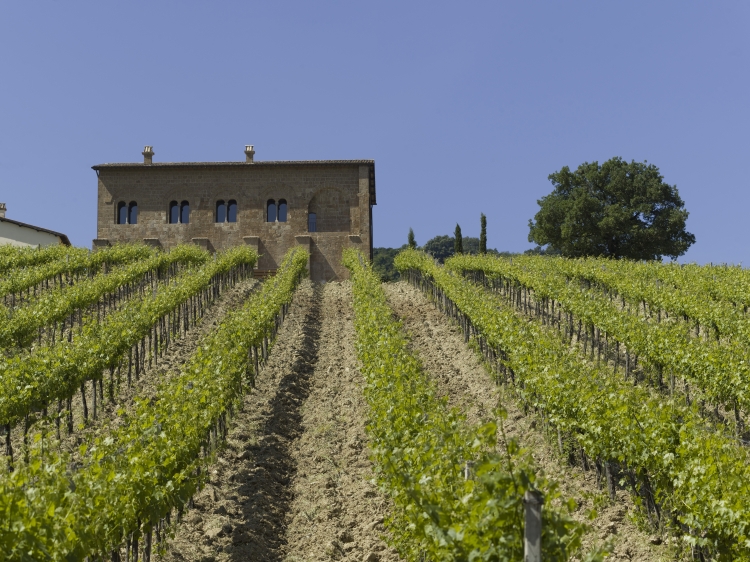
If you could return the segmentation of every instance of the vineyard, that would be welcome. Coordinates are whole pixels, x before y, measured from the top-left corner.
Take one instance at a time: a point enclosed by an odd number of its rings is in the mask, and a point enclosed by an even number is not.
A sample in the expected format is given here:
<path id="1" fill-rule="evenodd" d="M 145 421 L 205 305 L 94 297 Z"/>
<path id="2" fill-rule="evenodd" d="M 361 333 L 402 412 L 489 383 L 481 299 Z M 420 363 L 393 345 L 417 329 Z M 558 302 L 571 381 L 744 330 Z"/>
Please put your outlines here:
<path id="1" fill-rule="evenodd" d="M 0 425 L 4 446 L 0 487 L 0 559 L 5 560 L 358 560 L 521 560 L 539 550 L 544 560 L 750 560 L 750 465 L 748 455 L 750 403 L 750 274 L 740 268 L 522 256 L 510 258 L 458 255 L 441 266 L 420 251 L 404 250 L 396 259 L 402 282 L 382 285 L 361 254 L 348 249 L 342 257 L 352 281 L 317 285 L 307 280 L 308 253 L 292 249 L 275 275 L 259 283 L 251 274 L 259 255 L 247 246 L 212 255 L 191 245 L 167 251 L 129 244 L 92 253 L 77 248 L 0 249 Z"/>

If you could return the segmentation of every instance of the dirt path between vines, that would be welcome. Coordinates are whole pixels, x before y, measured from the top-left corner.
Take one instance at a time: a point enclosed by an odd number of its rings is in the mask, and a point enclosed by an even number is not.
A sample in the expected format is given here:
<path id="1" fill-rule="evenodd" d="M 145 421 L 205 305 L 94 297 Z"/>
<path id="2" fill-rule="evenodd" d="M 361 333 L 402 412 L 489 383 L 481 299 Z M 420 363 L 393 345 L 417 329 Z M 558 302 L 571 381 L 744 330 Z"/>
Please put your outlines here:
<path id="1" fill-rule="evenodd" d="M 168 561 L 283 561 L 334 560 L 360 561 L 399 560 L 380 538 L 384 531 L 382 524 L 388 503 L 370 481 L 374 478 L 365 438 L 366 406 L 362 393 L 364 380 L 356 368 L 350 284 L 331 283 L 321 286 L 305 281 L 298 292 L 257 382 L 257 388 L 245 397 L 243 408 L 232 421 L 227 444 L 210 470 L 210 483 L 195 498 L 195 509 L 190 511 L 169 546 Z"/>
<path id="2" fill-rule="evenodd" d="M 585 472 L 579 468 L 568 465 L 560 456 L 555 446 L 550 444 L 536 425 L 541 421 L 534 415 L 524 415 L 508 392 L 496 386 L 476 355 L 464 342 L 463 334 L 419 291 L 407 283 L 403 282 L 383 284 L 390 305 L 412 338 L 412 344 L 427 372 L 432 375 L 451 406 L 457 407 L 465 413 L 470 424 L 493 419 L 498 402 L 508 411 L 508 417 L 504 424 L 506 435 L 515 439 L 525 448 L 531 451 L 538 467 L 549 477 L 558 482 L 564 498 L 574 498 L 580 507 L 573 516 L 583 521 L 590 509 L 596 507 L 598 515 L 591 523 L 591 530 L 584 539 L 584 549 L 611 539 L 614 549 L 608 560 L 650 561 L 671 559 L 667 547 L 650 544 L 652 537 L 640 530 L 627 514 L 634 509 L 626 490 L 618 490 L 616 501 L 611 504 L 597 485 L 594 472 Z"/>

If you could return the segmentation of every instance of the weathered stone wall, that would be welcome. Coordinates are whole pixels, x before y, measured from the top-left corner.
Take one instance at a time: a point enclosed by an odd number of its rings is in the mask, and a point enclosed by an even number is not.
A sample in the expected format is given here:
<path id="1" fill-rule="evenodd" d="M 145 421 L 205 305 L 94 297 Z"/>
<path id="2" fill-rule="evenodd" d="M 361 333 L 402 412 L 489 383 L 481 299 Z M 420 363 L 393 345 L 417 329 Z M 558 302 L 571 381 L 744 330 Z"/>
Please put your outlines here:
<path id="1" fill-rule="evenodd" d="M 255 244 L 262 255 L 258 265 L 261 270 L 277 269 L 288 248 L 301 243 L 311 251 L 311 273 L 313 280 L 320 281 L 348 278 L 348 271 L 340 265 L 343 248 L 355 246 L 367 254 L 371 248 L 370 199 L 371 165 L 358 163 L 274 164 L 257 163 L 250 164 L 104 165 L 95 167 L 98 173 L 98 221 L 96 245 L 135 241 L 145 241 L 168 248 L 184 243 L 199 243 L 215 251 L 246 243 Z M 215 223 L 216 201 L 237 200 L 237 223 Z M 169 224 L 169 205 L 171 201 L 189 201 L 190 219 L 188 224 Z M 287 201 L 287 222 L 266 222 L 266 204 L 269 199 Z M 121 202 L 138 204 L 138 224 L 117 224 L 117 206 Z M 308 212 L 316 212 L 318 232 L 308 233 Z"/>

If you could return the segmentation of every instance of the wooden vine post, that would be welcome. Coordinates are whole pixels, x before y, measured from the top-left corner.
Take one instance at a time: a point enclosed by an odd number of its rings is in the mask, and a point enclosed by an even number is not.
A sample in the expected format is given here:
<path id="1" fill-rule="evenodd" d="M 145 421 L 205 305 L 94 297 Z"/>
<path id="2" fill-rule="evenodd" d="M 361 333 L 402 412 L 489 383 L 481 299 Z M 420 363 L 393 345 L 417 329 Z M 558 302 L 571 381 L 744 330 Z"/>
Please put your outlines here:
<path id="1" fill-rule="evenodd" d="M 537 491 L 526 491 L 523 500 L 525 510 L 524 545 L 524 562 L 541 562 L 542 511 L 542 506 L 544 502 L 542 494 Z"/>

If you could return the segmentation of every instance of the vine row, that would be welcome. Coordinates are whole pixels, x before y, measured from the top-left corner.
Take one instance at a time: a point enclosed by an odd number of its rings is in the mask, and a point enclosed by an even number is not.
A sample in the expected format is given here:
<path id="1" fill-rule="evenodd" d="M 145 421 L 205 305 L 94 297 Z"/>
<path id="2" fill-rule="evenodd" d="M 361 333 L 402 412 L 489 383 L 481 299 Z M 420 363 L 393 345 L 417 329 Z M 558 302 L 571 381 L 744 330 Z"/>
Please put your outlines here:
<path id="1" fill-rule="evenodd" d="M 394 510 L 389 522 L 395 545 L 406 560 L 519 560 L 524 558 L 523 496 L 528 491 L 543 492 L 545 499 L 542 530 L 542 549 L 546 560 L 567 560 L 579 547 L 584 527 L 571 519 L 565 509 L 551 506 L 559 495 L 555 485 L 539 477 L 529 456 L 519 449 L 515 441 L 504 439 L 504 450 L 495 453 L 498 427 L 494 421 L 476 428 L 468 425 L 459 411 L 447 407 L 446 400 L 438 397 L 435 387 L 412 352 L 399 323 L 394 321 L 378 279 L 358 251 L 346 250 L 343 263 L 352 273 L 357 351 L 366 381 L 365 393 L 370 409 L 369 432 L 380 481 L 393 500 Z"/>
<path id="2" fill-rule="evenodd" d="M 629 489 L 636 504 L 642 507 L 654 526 L 671 528 L 681 539 L 684 546 L 716 560 L 748 560 L 750 541 L 750 460 L 747 450 L 736 443 L 733 437 L 702 418 L 695 408 L 673 399 L 655 396 L 647 390 L 611 373 L 607 367 L 583 360 L 556 331 L 535 321 L 530 322 L 507 308 L 503 300 L 438 266 L 426 255 L 407 249 L 394 262 L 403 275 L 429 295 L 439 308 L 458 322 L 477 345 L 501 381 L 514 385 L 522 403 L 540 413 L 558 432 L 560 445 L 567 444 L 585 466 L 594 465 L 603 475 L 611 495 L 619 483 Z"/>
<path id="3" fill-rule="evenodd" d="M 36 340 L 40 346 L 44 335 L 52 345 L 60 338 L 67 336 L 71 341 L 74 325 L 82 329 L 84 314 L 95 305 L 97 319 L 116 308 L 125 300 L 136 294 L 141 294 L 148 288 L 153 289 L 159 280 L 176 272 L 176 267 L 200 264 L 208 260 L 209 254 L 195 246 L 177 246 L 167 253 L 159 252 L 151 258 L 118 268 L 107 274 L 91 278 L 71 286 L 45 292 L 36 299 L 22 307 L 12 310 L 0 306 L 0 319 L 4 320 L 0 326 L 0 348 L 28 347 Z"/>
<path id="4" fill-rule="evenodd" d="M 121 425 L 80 449 L 84 460 L 78 469 L 71 470 L 68 457 L 57 453 L 46 443 L 50 436 L 40 435 L 30 453 L 30 461 L 0 478 L 0 512 L 7 516 L 0 527 L 0 547 L 7 560 L 49 559 L 56 560 L 150 560 L 153 552 L 190 505 L 192 496 L 205 482 L 208 467 L 227 432 L 228 420 L 248 385 L 252 385 L 258 369 L 255 363 L 260 352 L 264 357 L 306 268 L 307 252 L 293 248 L 276 274 L 238 310 L 230 313 L 196 350 L 179 375 L 161 386 L 153 399 L 139 402 L 134 413 L 124 419 Z"/>
<path id="5" fill-rule="evenodd" d="M 520 266 L 562 275 L 586 285 L 588 289 L 597 289 L 622 300 L 622 306 L 652 321 L 660 322 L 664 320 L 687 323 L 694 332 L 694 336 L 718 341 L 736 339 L 747 345 L 750 341 L 750 318 L 746 315 L 747 307 L 738 307 L 735 302 L 714 298 L 717 289 L 726 285 L 734 268 L 703 267 L 692 265 L 686 269 L 678 265 L 632 262 L 625 260 L 617 261 L 598 258 L 575 259 L 559 258 L 542 258 L 535 256 L 514 257 L 516 263 Z M 705 278 L 710 274 L 710 280 Z"/>
<path id="6" fill-rule="evenodd" d="M 53 245 L 42 248 L 28 247 L 19 247 L 8 245 L 0 246 L 0 275 L 17 268 L 28 267 L 42 264 L 62 259 L 69 254 L 76 254 L 82 252 L 80 249 L 62 245 Z"/>
<path id="7" fill-rule="evenodd" d="M 570 343 L 575 335 L 578 342 L 583 342 L 584 352 L 589 349 L 593 360 L 596 349 L 596 361 L 612 356 L 616 370 L 622 363 L 627 377 L 635 373 L 634 367 L 640 361 L 653 375 L 650 382 L 656 387 L 674 394 L 676 380 L 684 381 L 683 391 L 688 401 L 697 400 L 703 409 L 707 405 L 714 405 L 714 414 L 720 416 L 718 407 L 733 414 L 733 422 L 739 435 L 743 433 L 744 425 L 741 412 L 750 412 L 750 354 L 740 341 L 720 342 L 691 338 L 685 326 L 679 324 L 646 322 L 639 316 L 622 309 L 612 296 L 603 295 L 568 282 L 565 276 L 551 266 L 543 263 L 533 267 L 537 262 L 513 261 L 486 256 L 461 256 L 448 260 L 446 267 L 490 286 L 525 313 L 537 315 L 564 332 Z"/>
<path id="8" fill-rule="evenodd" d="M 66 253 L 64 258 L 29 267 L 17 268 L 9 272 L 0 282 L 0 295 L 5 305 L 12 308 L 37 296 L 41 291 L 73 284 L 83 278 L 90 278 L 101 272 L 105 272 L 110 267 L 150 258 L 155 250 L 141 244 L 121 244 L 92 253 L 84 249 L 75 248 Z"/>
<path id="9" fill-rule="evenodd" d="M 6 437 L 6 455 L 11 466 L 13 462 L 11 431 L 14 425 L 24 421 L 24 437 L 35 421 L 34 413 L 39 412 L 46 419 L 50 405 L 57 404 L 55 419 L 59 440 L 61 420 L 66 419 L 68 434 L 74 431 L 71 397 L 80 389 L 82 399 L 84 424 L 88 418 L 86 383 L 91 382 L 92 417 L 96 420 L 98 404 L 104 403 L 104 374 L 108 372 L 107 396 L 114 402 L 116 387 L 120 385 L 122 369 L 126 367 L 128 387 L 134 372 L 136 380 L 148 364 L 158 360 L 174 338 L 185 332 L 201 318 L 205 310 L 226 288 L 247 277 L 257 259 L 257 254 L 253 249 L 241 247 L 226 252 L 197 270 L 190 270 L 142 298 L 132 300 L 101 323 L 91 322 L 84 325 L 81 335 L 71 342 L 62 341 L 31 353 L 22 353 L 0 362 L 0 426 L 4 426 Z"/>

